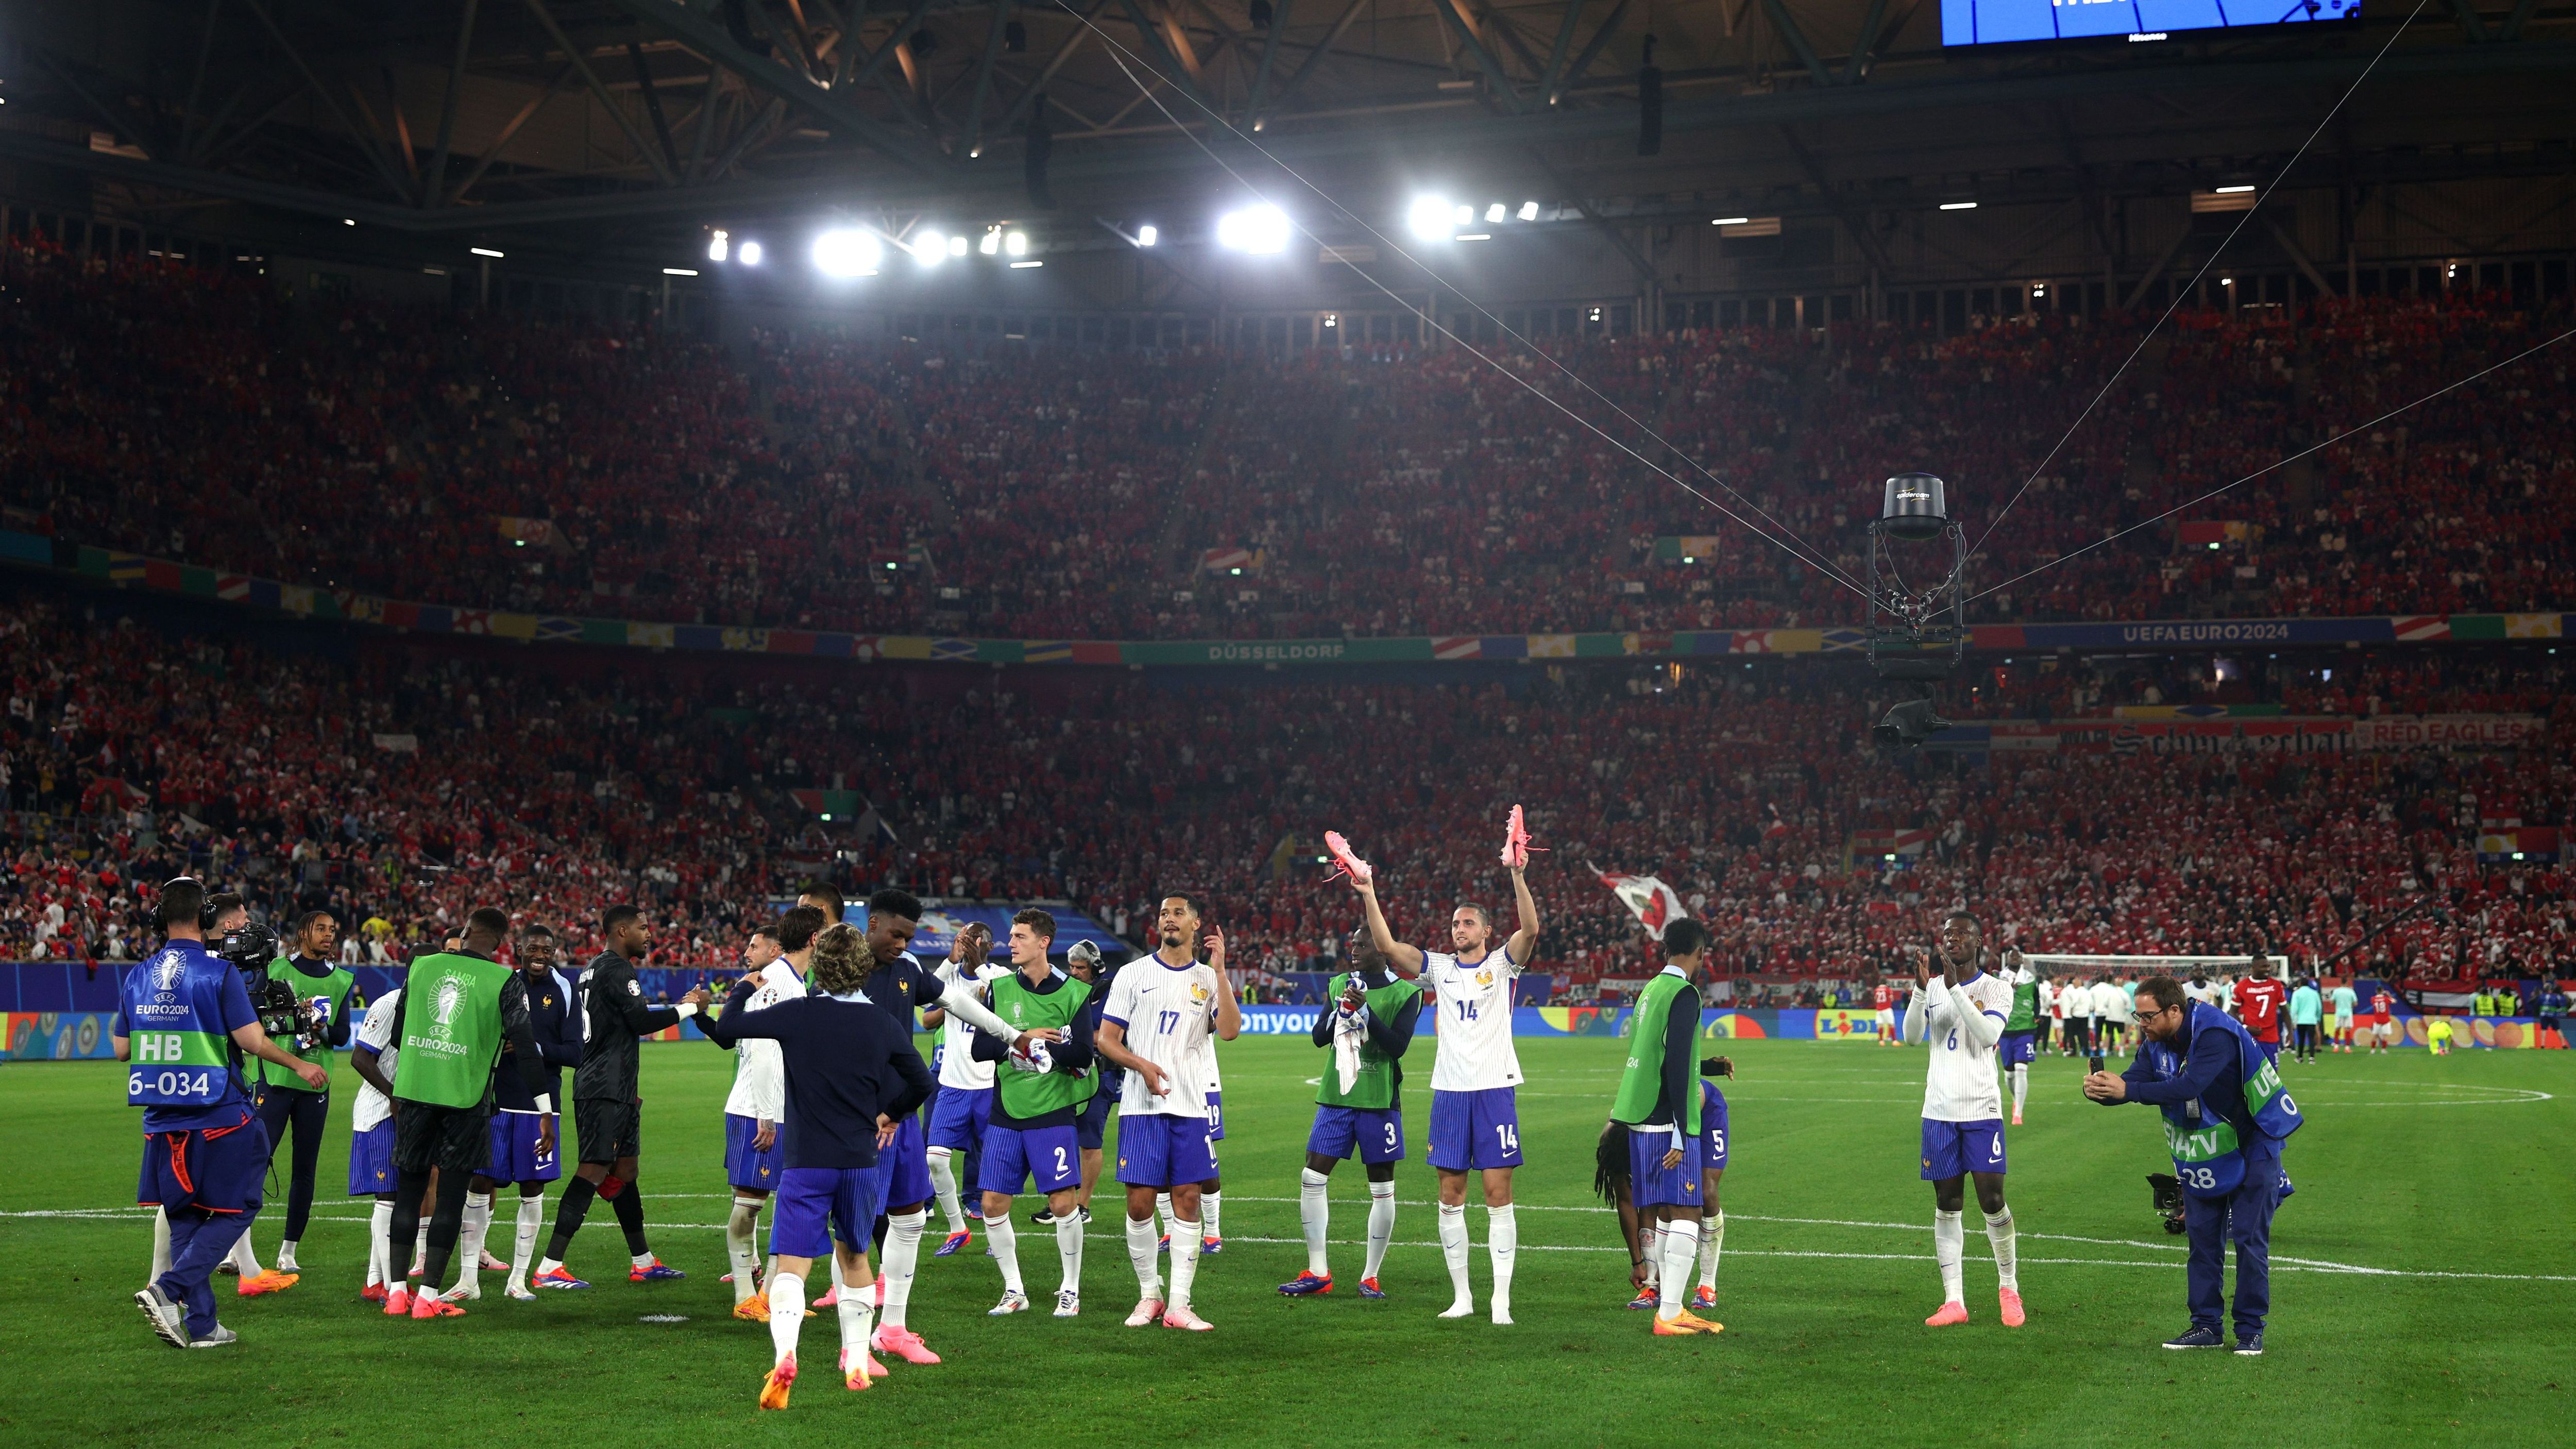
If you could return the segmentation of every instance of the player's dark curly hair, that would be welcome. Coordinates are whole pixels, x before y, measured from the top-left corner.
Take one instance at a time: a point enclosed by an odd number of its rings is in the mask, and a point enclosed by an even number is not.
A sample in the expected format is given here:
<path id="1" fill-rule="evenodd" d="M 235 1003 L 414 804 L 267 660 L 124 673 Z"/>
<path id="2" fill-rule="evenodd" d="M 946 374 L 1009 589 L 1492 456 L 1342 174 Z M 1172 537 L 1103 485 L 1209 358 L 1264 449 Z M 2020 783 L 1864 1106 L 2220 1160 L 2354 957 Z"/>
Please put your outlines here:
<path id="1" fill-rule="evenodd" d="M 846 923 L 834 923 L 824 927 L 814 938 L 812 973 L 814 984 L 827 994 L 843 995 L 860 990 L 878 964 L 861 931 Z"/>
<path id="2" fill-rule="evenodd" d="M 1617 1207 L 1630 1174 L 1630 1132 L 1626 1125 L 1613 1121 L 1607 1123 L 1596 1147 L 1596 1166 L 1593 1188 L 1607 1206 Z"/>

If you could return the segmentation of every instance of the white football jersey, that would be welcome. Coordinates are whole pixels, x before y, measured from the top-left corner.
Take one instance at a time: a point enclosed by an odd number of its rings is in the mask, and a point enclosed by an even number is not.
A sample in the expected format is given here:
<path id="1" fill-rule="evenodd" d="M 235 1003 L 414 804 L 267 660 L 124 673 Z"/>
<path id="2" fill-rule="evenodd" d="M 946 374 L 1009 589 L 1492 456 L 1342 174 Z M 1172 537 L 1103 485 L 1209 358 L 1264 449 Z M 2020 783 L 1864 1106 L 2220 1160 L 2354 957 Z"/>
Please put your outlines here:
<path id="1" fill-rule="evenodd" d="M 737 1071 L 724 1108 L 726 1114 L 774 1122 L 783 1120 L 784 1093 L 783 1058 L 777 1042 L 747 1037 L 737 1045 Z M 749 1011 L 766 1009 L 808 994 L 806 982 L 783 956 L 763 969 L 760 985 L 746 998 L 740 1010 Z"/>
<path id="2" fill-rule="evenodd" d="M 393 1039 L 401 988 L 395 988 L 372 1002 L 353 1036 L 353 1046 L 369 1048 L 377 1052 L 381 1071 L 389 1081 L 393 1079 L 399 1053 Z M 384 1093 L 362 1079 L 352 1110 L 352 1132 L 365 1132 L 386 1121 L 390 1115 L 390 1103 Z"/>
<path id="3" fill-rule="evenodd" d="M 1933 990 L 1917 992 L 1923 997 L 1930 1054 L 1922 1116 L 1935 1121 L 1969 1122 L 1999 1119 L 2002 1113 L 1995 1048 L 1976 1049 L 1953 1003 L 1953 992 L 1941 986 L 1936 976 Z M 2009 1016 L 2013 987 L 1992 973 L 1982 973 L 1958 988 L 1979 1011 L 1993 1019 L 1997 1031 Z"/>
<path id="4" fill-rule="evenodd" d="M 1434 1091 L 1474 1091 L 1518 1086 L 1523 1080 L 1512 1033 L 1513 983 L 1521 969 L 1499 945 L 1478 962 L 1462 963 L 1452 954 L 1426 952 L 1420 982 L 1436 996 L 1437 1042 L 1432 1081 Z"/>
<path id="5" fill-rule="evenodd" d="M 951 1011 L 946 1017 L 942 1028 L 938 1082 L 941 1087 L 974 1090 L 991 1088 L 994 1083 L 994 1063 L 974 1059 L 972 1046 L 975 1030 Z M 1013 968 L 1005 962 L 988 961 L 973 974 L 977 999 L 990 1006 L 990 992 L 979 984 L 1012 974 Z"/>
<path id="6" fill-rule="evenodd" d="M 1214 1052 L 1206 1048 L 1224 984 L 1218 972 L 1202 963 L 1175 969 L 1151 954 L 1122 967 L 1111 986 L 1103 1020 L 1121 1023 L 1126 1050 L 1157 1066 L 1165 1076 L 1166 1093 L 1153 1095 L 1139 1072 L 1127 1072 L 1119 1102 L 1123 1116 L 1162 1115 L 1205 1120 L 1207 1095 L 1215 1088 L 1210 1074 Z"/>

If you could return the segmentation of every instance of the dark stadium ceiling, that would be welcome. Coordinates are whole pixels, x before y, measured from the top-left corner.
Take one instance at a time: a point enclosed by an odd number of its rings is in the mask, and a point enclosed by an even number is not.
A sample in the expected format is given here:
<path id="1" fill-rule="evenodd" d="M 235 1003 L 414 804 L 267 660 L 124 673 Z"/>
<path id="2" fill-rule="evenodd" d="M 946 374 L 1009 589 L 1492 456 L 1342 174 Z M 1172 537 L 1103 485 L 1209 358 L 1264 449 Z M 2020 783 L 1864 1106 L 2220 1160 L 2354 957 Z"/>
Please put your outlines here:
<path id="1" fill-rule="evenodd" d="M 91 177 L 93 198 L 142 217 L 262 216 L 613 250 L 705 226 L 842 209 L 982 206 L 1073 238 L 1122 203 L 1210 193 L 1223 174 L 1121 71 L 1111 40 L 1156 72 L 1154 94 L 1205 138 L 1202 102 L 1356 206 L 1426 183 L 1579 204 L 1586 216 L 1661 215 L 1727 196 L 1820 214 L 1989 183 L 2068 195 L 2118 187 L 2120 167 L 2251 178 L 2287 157 L 2406 12 L 2391 4 L 2358 29 L 1944 54 L 1934 0 L 1094 0 L 994 5 L 953 0 L 88 0 L 17 7 L 0 29 L 0 159 L 28 173 Z M 2346 166 L 2564 175 L 2576 68 L 2576 5 L 2432 0 L 2321 149 Z M 1651 34 L 1665 98 L 1661 154 L 1638 156 L 1638 67 Z M 1023 187 L 1027 134 L 1041 111 L 1053 138 L 1049 213 Z M 1271 176 L 1250 149 L 1218 131 L 1216 149 Z"/>

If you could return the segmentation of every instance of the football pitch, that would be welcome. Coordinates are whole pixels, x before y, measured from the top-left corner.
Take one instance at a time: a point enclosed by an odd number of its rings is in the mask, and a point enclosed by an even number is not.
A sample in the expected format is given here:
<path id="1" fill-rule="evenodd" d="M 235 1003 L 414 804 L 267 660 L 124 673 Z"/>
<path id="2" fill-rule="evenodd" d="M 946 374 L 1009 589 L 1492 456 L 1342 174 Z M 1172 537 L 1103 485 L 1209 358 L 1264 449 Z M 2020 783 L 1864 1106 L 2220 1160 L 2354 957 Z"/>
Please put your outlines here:
<path id="1" fill-rule="evenodd" d="M 1385 1301 L 1357 1297 L 1366 1190 L 1356 1163 L 1333 1177 L 1334 1294 L 1290 1301 L 1274 1291 L 1304 1265 L 1295 1199 L 1319 1053 L 1299 1039 L 1247 1038 L 1225 1045 L 1224 1253 L 1201 1263 L 1196 1298 L 1213 1334 L 1121 1327 L 1135 1291 L 1109 1183 L 1095 1205 L 1079 1320 L 1048 1316 L 1058 1272 L 1050 1235 L 1023 1229 L 1020 1254 L 1036 1311 L 988 1322 L 1000 1281 L 981 1245 L 948 1259 L 923 1258 L 910 1319 L 945 1363 L 903 1366 L 862 1396 L 809 1371 L 785 1414 L 753 1408 L 770 1355 L 765 1328 L 729 1318 L 720 1109 L 731 1062 L 704 1042 L 646 1047 L 643 1182 L 655 1250 L 688 1281 L 630 1286 L 613 1217 L 595 1210 L 569 1261 L 600 1286 L 519 1304 L 488 1293 L 462 1321 L 390 1321 L 362 1302 L 364 1201 L 343 1198 L 351 1072 L 342 1064 L 300 1285 L 248 1301 L 217 1279 L 237 1348 L 183 1354 L 156 1341 L 130 1301 L 149 1262 L 149 1220 L 132 1207 L 140 1129 L 110 1062 L 0 1067 L 0 1443 L 183 1444 L 214 1434 L 272 1444 L 1055 1444 L 1672 1444 L 1786 1439 L 1841 1444 L 2564 1444 L 2576 1436 L 2574 1056 L 2533 1050 L 2333 1057 L 2285 1073 L 2308 1118 L 2286 1159 L 2299 1191 L 2278 1213 L 2267 1357 L 2159 1351 L 2186 1324 L 2182 1246 L 2151 1213 L 2145 1173 L 2168 1168 L 2152 1112 L 2082 1103 L 2079 1062 L 2049 1056 L 2035 1068 L 2029 1122 L 2009 1139 L 2027 1327 L 1999 1327 L 1988 1247 L 1970 1216 L 1967 1327 L 1924 1329 L 1939 1294 L 1916 1155 L 1923 1059 L 1917 1051 L 1803 1042 L 1737 1042 L 1718 1337 L 1656 1340 L 1629 1297 L 1615 1220 L 1590 1197 L 1594 1146 L 1625 1044 L 1585 1039 L 1525 1041 L 1515 1327 L 1485 1321 L 1484 1212 L 1470 1207 L 1479 1316 L 1450 1323 L 1423 1145 L 1429 1061 L 1416 1061 Z M 805 1361 L 829 1366 L 838 1331 L 828 1313 L 807 1321 Z M 275 1188 L 254 1240 L 272 1261 L 284 1204 Z M 507 1198 L 493 1245 L 509 1246 Z"/>

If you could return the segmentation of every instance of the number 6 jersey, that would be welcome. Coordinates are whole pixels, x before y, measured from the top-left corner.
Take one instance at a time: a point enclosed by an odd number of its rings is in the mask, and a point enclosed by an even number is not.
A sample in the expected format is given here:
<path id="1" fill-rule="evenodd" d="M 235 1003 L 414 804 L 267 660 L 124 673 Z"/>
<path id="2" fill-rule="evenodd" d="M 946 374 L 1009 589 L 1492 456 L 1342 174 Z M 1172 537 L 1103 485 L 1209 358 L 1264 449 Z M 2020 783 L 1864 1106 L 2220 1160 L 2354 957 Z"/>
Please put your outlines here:
<path id="1" fill-rule="evenodd" d="M 1512 1034 L 1513 982 L 1521 968 L 1509 958 L 1507 948 L 1498 947 L 1476 962 L 1466 963 L 1447 953 L 1425 952 L 1420 982 L 1436 995 L 1437 1041 L 1432 1082 L 1434 1092 L 1466 1092 L 1515 1087 L 1523 1081 Z"/>

